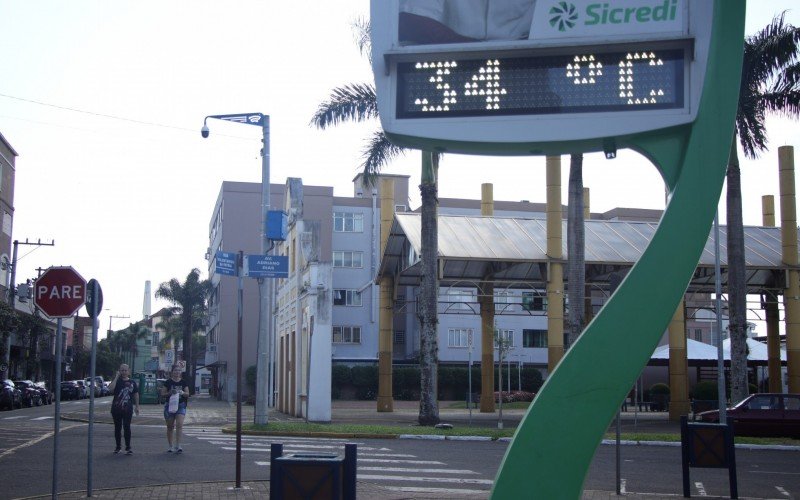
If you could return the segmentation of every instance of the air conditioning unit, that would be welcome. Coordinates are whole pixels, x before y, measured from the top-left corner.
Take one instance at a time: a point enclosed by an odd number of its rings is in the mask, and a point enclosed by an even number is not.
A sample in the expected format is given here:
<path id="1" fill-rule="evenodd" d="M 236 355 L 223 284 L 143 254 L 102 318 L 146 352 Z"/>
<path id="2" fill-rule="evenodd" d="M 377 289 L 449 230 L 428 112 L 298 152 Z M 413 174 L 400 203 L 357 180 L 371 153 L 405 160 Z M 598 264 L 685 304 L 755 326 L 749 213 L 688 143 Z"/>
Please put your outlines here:
<path id="1" fill-rule="evenodd" d="M 213 344 L 211 344 L 207 346 L 207 351 L 210 352 L 216 352 L 217 350 L 217 345 Z"/>

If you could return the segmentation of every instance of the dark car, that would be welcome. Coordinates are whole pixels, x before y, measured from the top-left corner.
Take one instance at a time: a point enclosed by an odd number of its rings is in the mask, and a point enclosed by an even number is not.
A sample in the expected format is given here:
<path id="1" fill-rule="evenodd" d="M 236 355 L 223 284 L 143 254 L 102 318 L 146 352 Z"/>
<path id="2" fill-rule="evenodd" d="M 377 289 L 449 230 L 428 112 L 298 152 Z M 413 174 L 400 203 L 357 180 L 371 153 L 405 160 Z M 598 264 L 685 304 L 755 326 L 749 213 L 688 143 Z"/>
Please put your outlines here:
<path id="1" fill-rule="evenodd" d="M 79 386 L 80 390 L 80 394 L 79 399 L 82 399 L 90 397 L 89 388 L 85 381 L 83 380 L 78 379 L 73 381 L 74 382 Z"/>
<path id="2" fill-rule="evenodd" d="M 54 399 L 53 393 L 47 389 L 46 383 L 43 381 L 33 383 L 39 388 L 39 389 L 43 404 L 52 404 Z"/>
<path id="3" fill-rule="evenodd" d="M 41 395 L 38 387 L 30 380 L 19 380 L 14 382 L 17 388 L 21 391 L 23 404 L 28 407 L 38 406 L 42 405 Z"/>
<path id="4" fill-rule="evenodd" d="M 61 399 L 65 400 L 82 399 L 82 388 L 74 381 L 62 381 L 61 384 Z"/>
<path id="5" fill-rule="evenodd" d="M 0 408 L 12 410 L 15 408 L 21 408 L 22 404 L 22 399 L 21 392 L 15 385 L 13 381 L 6 379 L 0 385 Z"/>
<path id="6" fill-rule="evenodd" d="M 733 407 L 726 410 L 728 421 L 733 423 L 733 430 L 735 435 L 745 436 L 790 437 L 800 439 L 800 394 L 759 393 L 751 395 Z M 717 409 L 700 413 L 698 417 L 701 422 L 719 423 L 719 413 Z"/>

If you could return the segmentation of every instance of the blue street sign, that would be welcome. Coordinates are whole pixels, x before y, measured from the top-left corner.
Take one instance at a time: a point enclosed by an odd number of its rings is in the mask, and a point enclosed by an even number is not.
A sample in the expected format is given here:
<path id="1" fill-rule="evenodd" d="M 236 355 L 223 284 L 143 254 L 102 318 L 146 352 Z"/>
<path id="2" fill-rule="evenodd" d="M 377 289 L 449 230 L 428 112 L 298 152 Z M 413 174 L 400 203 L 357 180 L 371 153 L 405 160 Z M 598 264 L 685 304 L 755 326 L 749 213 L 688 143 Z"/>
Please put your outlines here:
<path id="1" fill-rule="evenodd" d="M 237 253 L 218 251 L 215 256 L 215 273 L 223 275 L 233 276 L 237 276 Z"/>
<path id="2" fill-rule="evenodd" d="M 245 255 L 245 276 L 253 278 L 284 278 L 288 277 L 288 256 L 254 255 Z"/>

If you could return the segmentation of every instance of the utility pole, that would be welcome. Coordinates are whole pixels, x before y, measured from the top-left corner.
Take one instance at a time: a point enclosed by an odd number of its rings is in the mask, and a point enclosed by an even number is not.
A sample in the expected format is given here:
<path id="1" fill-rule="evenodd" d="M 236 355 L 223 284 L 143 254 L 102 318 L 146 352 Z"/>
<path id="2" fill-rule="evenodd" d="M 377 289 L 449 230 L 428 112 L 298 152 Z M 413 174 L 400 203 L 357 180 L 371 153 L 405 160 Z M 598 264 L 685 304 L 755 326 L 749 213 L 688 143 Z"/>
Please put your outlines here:
<path id="1" fill-rule="evenodd" d="M 18 245 L 46 246 L 54 246 L 54 240 L 42 243 L 40 239 L 34 242 L 27 239 L 23 242 L 16 240 L 13 241 L 13 253 L 12 257 L 10 279 L 8 286 L 8 303 L 15 312 L 16 296 L 16 273 L 18 257 Z M 0 364 L 0 380 L 8 379 L 8 374 L 10 367 L 10 352 L 11 332 L 6 337 L 4 344 L 4 353 L 3 358 Z"/>

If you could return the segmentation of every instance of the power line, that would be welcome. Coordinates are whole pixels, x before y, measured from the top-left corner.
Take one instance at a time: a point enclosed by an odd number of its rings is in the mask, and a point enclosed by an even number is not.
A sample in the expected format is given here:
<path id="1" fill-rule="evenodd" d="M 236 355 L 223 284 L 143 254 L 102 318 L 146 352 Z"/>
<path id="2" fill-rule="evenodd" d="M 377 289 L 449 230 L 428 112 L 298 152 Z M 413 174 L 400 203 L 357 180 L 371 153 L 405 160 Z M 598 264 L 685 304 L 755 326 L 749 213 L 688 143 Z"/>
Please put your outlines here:
<path id="1" fill-rule="evenodd" d="M 31 99 L 23 98 L 6 94 L 0 93 L 0 97 L 3 97 L 19 101 L 57 109 L 83 114 L 93 116 L 105 118 L 132 123 L 139 125 L 152 126 L 188 132 L 197 133 L 197 129 L 192 129 L 159 123 L 133 119 L 114 115 L 83 110 L 55 104 L 48 103 Z M 247 140 L 251 140 L 251 138 L 226 134 L 219 134 L 221 136 Z"/>

